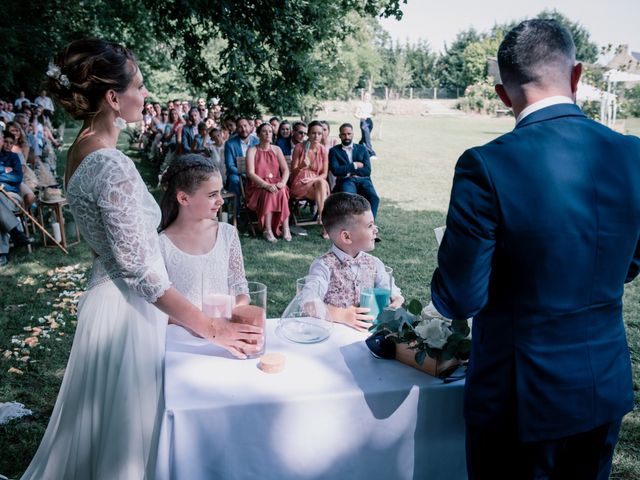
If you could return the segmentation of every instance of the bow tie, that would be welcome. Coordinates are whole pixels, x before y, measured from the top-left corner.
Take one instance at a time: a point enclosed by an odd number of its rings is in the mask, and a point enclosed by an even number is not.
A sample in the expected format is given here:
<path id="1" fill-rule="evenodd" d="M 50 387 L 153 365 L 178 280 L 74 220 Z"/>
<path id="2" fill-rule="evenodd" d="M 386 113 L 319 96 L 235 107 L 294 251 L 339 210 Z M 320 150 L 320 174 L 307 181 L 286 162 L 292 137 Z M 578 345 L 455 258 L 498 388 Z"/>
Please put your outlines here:
<path id="1" fill-rule="evenodd" d="M 359 254 L 356 258 L 350 257 L 350 256 L 342 260 L 341 261 L 342 264 L 346 266 L 359 266 L 361 262 L 360 261 L 361 257 Z"/>

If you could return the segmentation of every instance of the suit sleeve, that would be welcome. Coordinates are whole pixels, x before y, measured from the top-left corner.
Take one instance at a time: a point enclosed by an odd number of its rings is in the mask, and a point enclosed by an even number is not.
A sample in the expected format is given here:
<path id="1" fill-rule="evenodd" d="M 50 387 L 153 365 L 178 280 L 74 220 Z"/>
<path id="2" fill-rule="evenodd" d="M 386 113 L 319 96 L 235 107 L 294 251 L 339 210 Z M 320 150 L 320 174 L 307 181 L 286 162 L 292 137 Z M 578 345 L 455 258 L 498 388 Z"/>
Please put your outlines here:
<path id="1" fill-rule="evenodd" d="M 498 222 L 498 208 L 492 183 L 480 154 L 474 150 L 468 150 L 459 159 L 456 165 L 450 202 L 446 223 L 447 228 L 438 253 L 438 266 L 433 275 L 431 286 L 432 301 L 437 310 L 447 318 L 468 318 L 477 314 L 487 303 L 492 261 L 496 243 L 495 239 Z"/>
<path id="2" fill-rule="evenodd" d="M 183 128 L 181 134 L 182 132 L 182 147 L 183 153 L 190 153 L 191 151 L 191 143 L 193 139 L 188 131 L 188 129 Z"/>
<path id="3" fill-rule="evenodd" d="M 359 152 L 362 152 L 362 157 L 354 161 L 360 161 L 363 163 L 363 167 L 356 169 L 354 173 L 363 177 L 367 177 L 371 175 L 371 168 L 370 157 L 368 152 L 366 148 L 363 147 L 358 149 Z"/>
<path id="4" fill-rule="evenodd" d="M 224 147 L 224 156 L 225 164 L 227 175 L 234 175 L 238 176 L 239 174 L 237 167 L 236 162 L 231 143 L 227 141 Z"/>
<path id="5" fill-rule="evenodd" d="M 340 161 L 339 156 L 333 147 L 329 152 L 329 167 L 331 172 L 337 177 L 345 177 L 347 174 L 354 173 L 356 170 L 353 163 L 349 163 L 341 165 Z"/>

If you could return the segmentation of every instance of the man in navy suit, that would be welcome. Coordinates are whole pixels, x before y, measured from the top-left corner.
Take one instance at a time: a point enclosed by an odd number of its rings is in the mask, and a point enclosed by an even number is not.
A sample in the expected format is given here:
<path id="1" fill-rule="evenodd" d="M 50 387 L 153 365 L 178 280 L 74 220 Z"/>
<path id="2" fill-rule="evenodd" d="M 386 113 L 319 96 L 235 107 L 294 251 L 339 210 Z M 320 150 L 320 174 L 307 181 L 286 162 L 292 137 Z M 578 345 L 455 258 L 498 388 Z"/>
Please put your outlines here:
<path id="1" fill-rule="evenodd" d="M 570 33 L 553 20 L 530 20 L 521 23 L 506 35 L 497 53 L 502 85 L 496 85 L 497 94 L 516 116 L 516 129 L 483 146 L 465 151 L 456 166 L 445 232 L 431 286 L 432 300 L 436 308 L 448 318 L 473 318 L 472 349 L 465 390 L 465 418 L 467 426 L 467 466 L 470 479 L 518 478 L 608 479 L 613 452 L 623 415 L 633 408 L 631 368 L 622 315 L 623 286 L 637 275 L 640 268 L 640 138 L 625 137 L 587 118 L 574 103 L 582 66 L 575 63 L 575 48 Z"/>
<path id="2" fill-rule="evenodd" d="M 226 185 L 227 191 L 232 192 L 236 195 L 236 212 L 239 212 L 238 206 L 241 195 L 240 179 L 240 174 L 237 167 L 236 158 L 241 157 L 246 157 L 246 153 L 249 147 L 257 145 L 259 141 L 257 137 L 252 134 L 252 127 L 248 118 L 241 117 L 236 120 L 236 131 L 234 135 L 225 142 L 224 151 L 224 158 L 227 176 Z"/>
<path id="3" fill-rule="evenodd" d="M 330 170 L 336 178 L 336 184 L 333 190 L 334 193 L 340 192 L 357 193 L 364 197 L 370 202 L 372 212 L 375 219 L 379 203 L 379 198 L 370 179 L 371 167 L 369 153 L 363 145 L 353 144 L 353 128 L 351 124 L 346 123 L 340 126 L 339 135 L 342 143 L 331 148 L 329 152 L 329 166 Z"/>

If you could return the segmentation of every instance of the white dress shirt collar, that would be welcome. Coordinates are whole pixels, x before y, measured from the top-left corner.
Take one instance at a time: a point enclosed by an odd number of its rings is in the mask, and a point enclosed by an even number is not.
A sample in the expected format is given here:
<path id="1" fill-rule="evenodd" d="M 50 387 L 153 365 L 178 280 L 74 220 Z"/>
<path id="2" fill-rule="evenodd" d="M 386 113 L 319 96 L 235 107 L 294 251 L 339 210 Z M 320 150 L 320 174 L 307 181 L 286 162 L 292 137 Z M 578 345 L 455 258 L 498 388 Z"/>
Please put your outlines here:
<path id="1" fill-rule="evenodd" d="M 351 257 L 351 255 L 347 254 L 334 244 L 332 244 L 331 250 L 338 258 L 341 262 L 343 262 L 350 259 L 358 258 L 362 253 L 363 252 L 359 252 L 356 256 L 357 257 Z"/>
<path id="2" fill-rule="evenodd" d="M 516 125 L 522 121 L 525 117 L 536 111 L 540 110 L 549 106 L 560 104 L 572 104 L 576 103 L 570 98 L 565 96 L 558 95 L 545 98 L 527 106 L 526 108 L 521 111 L 516 120 Z"/>

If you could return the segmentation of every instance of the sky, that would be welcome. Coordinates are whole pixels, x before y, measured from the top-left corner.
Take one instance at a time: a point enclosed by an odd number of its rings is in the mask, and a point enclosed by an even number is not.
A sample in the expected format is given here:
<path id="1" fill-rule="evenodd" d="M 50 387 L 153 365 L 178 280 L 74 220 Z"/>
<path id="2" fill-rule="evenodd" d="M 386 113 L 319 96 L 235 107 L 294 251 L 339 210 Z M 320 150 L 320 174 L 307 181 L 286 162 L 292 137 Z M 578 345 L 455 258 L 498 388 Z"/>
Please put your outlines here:
<path id="1" fill-rule="evenodd" d="M 394 19 L 381 19 L 382 26 L 391 34 L 392 38 L 403 42 L 407 39 L 414 41 L 421 38 L 428 41 L 434 51 L 443 51 L 445 43 L 451 44 L 457 33 L 472 26 L 481 32 L 489 30 L 494 24 L 531 17 L 545 9 L 556 9 L 574 21 L 578 21 L 590 32 L 592 40 L 602 47 L 612 42 L 614 46 L 627 43 L 632 51 L 640 51 L 640 0 L 610 0 L 606 1 L 582 0 L 532 0 L 528 1 L 508 0 L 460 0 L 449 2 L 436 2 L 432 0 L 408 0 L 408 4 L 401 7 L 404 13 L 401 22 Z"/>

